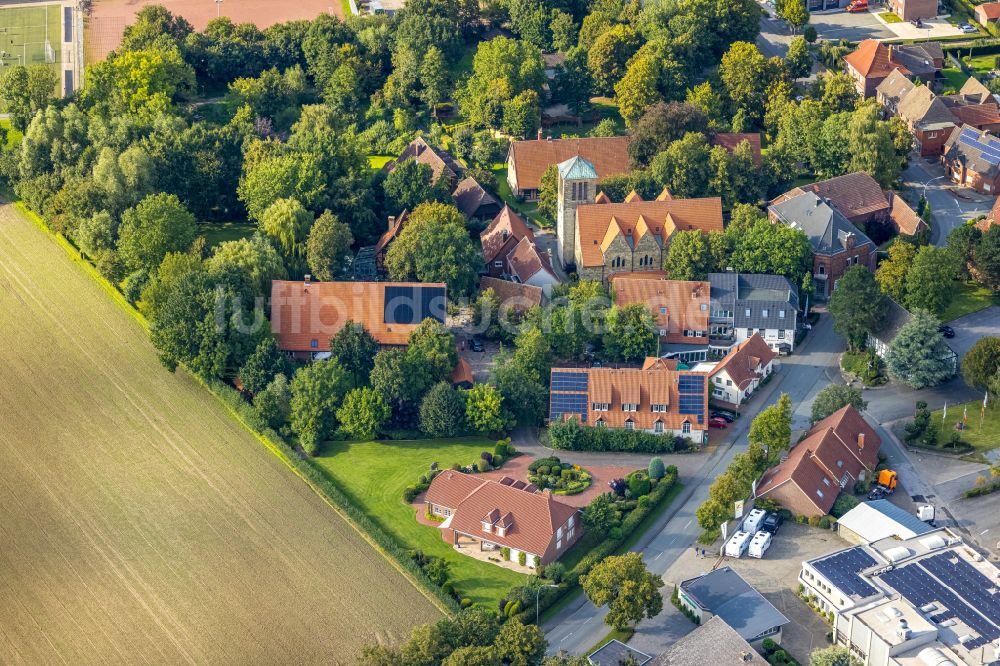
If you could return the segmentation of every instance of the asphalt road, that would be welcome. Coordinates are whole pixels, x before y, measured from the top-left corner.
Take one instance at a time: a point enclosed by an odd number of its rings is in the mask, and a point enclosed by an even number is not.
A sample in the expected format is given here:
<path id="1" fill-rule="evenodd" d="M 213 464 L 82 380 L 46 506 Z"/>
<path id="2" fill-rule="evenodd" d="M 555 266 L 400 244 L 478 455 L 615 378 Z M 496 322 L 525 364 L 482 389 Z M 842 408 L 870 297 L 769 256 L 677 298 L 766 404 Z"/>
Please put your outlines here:
<path id="1" fill-rule="evenodd" d="M 967 189 L 954 186 L 947 178 L 943 169 L 935 160 L 928 161 L 924 158 L 912 157 L 908 166 L 903 172 L 904 184 L 918 195 L 923 194 L 927 199 L 931 207 L 933 218 L 931 233 L 931 240 L 935 245 L 944 246 L 949 232 L 969 220 L 989 212 L 994 198 L 976 194 Z M 955 192 L 959 192 L 963 196 L 957 196 Z"/>
<path id="2" fill-rule="evenodd" d="M 833 332 L 830 317 L 825 314 L 806 340 L 793 355 L 781 359 L 782 367 L 773 380 L 753 399 L 751 408 L 728 430 L 726 442 L 712 453 L 697 473 L 681 479 L 685 486 L 684 491 L 674 502 L 676 509 L 668 513 L 665 524 L 644 537 L 633 550 L 641 552 L 648 568 L 654 573 L 666 575 L 680 554 L 687 548 L 691 548 L 701 531 L 694 516 L 697 506 L 707 498 L 709 485 L 728 465 L 734 455 L 746 447 L 744 437 L 755 413 L 776 401 L 781 392 L 788 392 L 794 404 L 793 430 L 808 428 L 809 412 L 814 395 L 829 383 L 839 378 L 837 367 L 839 355 L 844 348 L 843 341 Z M 603 624 L 604 612 L 582 597 L 575 603 L 570 605 L 544 625 L 550 654 L 562 650 L 579 655 L 607 635 L 608 627 Z M 642 625 L 643 631 L 656 630 L 656 622 L 671 623 L 671 614 L 664 613 Z"/>

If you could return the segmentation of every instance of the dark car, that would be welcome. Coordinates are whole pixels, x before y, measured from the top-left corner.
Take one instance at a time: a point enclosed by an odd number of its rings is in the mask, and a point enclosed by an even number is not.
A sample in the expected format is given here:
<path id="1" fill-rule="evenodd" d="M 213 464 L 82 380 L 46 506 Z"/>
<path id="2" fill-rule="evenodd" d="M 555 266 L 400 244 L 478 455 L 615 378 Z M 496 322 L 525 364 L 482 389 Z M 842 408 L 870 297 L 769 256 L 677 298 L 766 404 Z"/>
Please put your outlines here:
<path id="1" fill-rule="evenodd" d="M 717 410 L 712 412 L 711 412 L 710 416 L 714 418 L 716 417 L 721 418 L 725 420 L 729 423 L 733 423 L 739 416 L 733 412 L 725 410 Z"/>
<path id="2" fill-rule="evenodd" d="M 943 325 L 938 327 L 938 332 L 942 334 L 944 337 L 949 339 L 955 337 L 955 332 L 953 328 L 947 325 Z"/>
<path id="3" fill-rule="evenodd" d="M 868 496 L 868 500 L 877 500 L 885 498 L 888 494 L 885 488 L 881 486 L 877 486 L 871 490 Z"/>
<path id="4" fill-rule="evenodd" d="M 474 352 L 484 352 L 484 347 L 481 341 L 477 338 L 472 338 L 470 345 L 470 349 Z"/>
<path id="5" fill-rule="evenodd" d="M 709 427 L 724 429 L 727 427 L 728 423 L 725 418 L 717 417 L 711 417 L 708 422 Z"/>
<path id="6" fill-rule="evenodd" d="M 773 535 L 777 533 L 783 521 L 783 516 L 779 513 L 773 512 L 769 512 L 766 516 L 761 525 L 760 530 L 771 533 Z"/>

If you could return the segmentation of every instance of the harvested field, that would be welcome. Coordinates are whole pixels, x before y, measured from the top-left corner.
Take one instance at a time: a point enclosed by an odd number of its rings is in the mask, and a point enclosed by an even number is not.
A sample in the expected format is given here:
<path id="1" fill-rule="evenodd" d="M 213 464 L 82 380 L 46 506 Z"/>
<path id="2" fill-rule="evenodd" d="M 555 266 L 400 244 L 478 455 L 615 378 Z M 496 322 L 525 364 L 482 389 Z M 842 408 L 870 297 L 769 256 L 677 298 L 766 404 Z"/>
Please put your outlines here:
<path id="1" fill-rule="evenodd" d="M 170 374 L 159 365 L 145 332 L 64 251 L 8 204 L 0 207 L 0 572 L 0 663 L 348 663 L 368 641 L 399 642 L 413 626 L 441 616 L 437 608 L 288 467 L 236 423 L 215 399 L 187 374 Z"/>
<path id="2" fill-rule="evenodd" d="M 86 25 L 85 42 L 87 63 L 100 61 L 120 44 L 125 28 L 133 22 L 135 16 L 145 5 L 161 4 L 174 14 L 183 16 L 199 31 L 204 30 L 208 22 L 219 15 L 228 17 L 235 23 L 253 23 L 262 29 L 274 24 L 294 20 L 310 20 L 323 13 L 330 13 L 344 19 L 341 0 L 299 0 L 292 2 L 285 0 L 222 0 L 219 4 L 210 0 L 94 0 L 92 11 Z"/>

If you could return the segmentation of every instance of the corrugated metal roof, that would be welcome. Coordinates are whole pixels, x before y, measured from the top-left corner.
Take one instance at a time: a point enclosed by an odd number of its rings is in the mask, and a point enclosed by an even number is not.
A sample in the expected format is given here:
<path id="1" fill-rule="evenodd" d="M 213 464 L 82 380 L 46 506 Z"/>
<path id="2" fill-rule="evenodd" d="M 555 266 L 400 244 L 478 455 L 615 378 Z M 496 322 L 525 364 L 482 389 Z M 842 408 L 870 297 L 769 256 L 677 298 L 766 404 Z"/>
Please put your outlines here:
<path id="1" fill-rule="evenodd" d="M 869 543 L 892 537 L 897 537 L 904 540 L 928 533 L 936 529 L 885 499 L 861 503 L 841 517 L 838 522 L 840 526 L 848 528 Z"/>

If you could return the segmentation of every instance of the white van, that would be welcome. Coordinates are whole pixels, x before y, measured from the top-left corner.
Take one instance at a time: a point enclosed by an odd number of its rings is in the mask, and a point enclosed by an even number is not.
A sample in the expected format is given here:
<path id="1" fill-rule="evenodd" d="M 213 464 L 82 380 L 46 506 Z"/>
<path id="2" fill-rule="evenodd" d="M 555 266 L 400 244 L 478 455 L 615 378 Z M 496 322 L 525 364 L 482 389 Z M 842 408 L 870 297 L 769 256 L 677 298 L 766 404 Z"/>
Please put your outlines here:
<path id="1" fill-rule="evenodd" d="M 767 512 L 761 509 L 755 508 L 749 512 L 743 523 L 742 530 L 747 532 L 753 534 L 759 531 L 764 520 Z"/>
<path id="2" fill-rule="evenodd" d="M 772 534 L 768 532 L 758 531 L 753 537 L 749 545 L 748 553 L 750 557 L 758 558 L 762 558 L 772 542 Z"/>
<path id="3" fill-rule="evenodd" d="M 740 558 L 746 552 L 748 544 L 751 538 L 751 533 L 743 531 L 738 531 L 730 538 L 725 547 L 725 555 L 731 557 Z"/>

